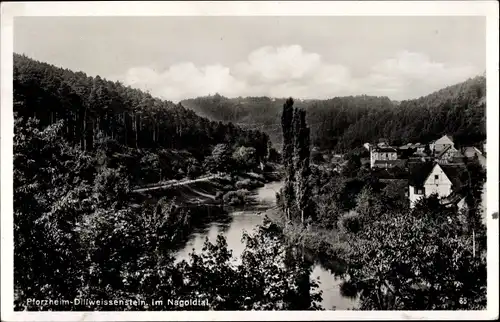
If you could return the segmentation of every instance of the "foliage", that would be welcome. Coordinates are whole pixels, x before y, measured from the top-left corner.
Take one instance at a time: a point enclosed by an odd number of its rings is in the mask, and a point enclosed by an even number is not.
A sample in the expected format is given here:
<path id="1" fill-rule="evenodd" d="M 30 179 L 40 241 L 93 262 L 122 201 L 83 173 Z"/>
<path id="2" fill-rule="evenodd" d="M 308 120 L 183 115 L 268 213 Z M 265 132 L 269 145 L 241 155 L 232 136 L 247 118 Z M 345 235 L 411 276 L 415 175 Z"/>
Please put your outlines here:
<path id="1" fill-rule="evenodd" d="M 374 193 L 372 188 L 366 185 L 361 191 L 357 197 L 356 202 L 356 206 L 354 210 L 361 218 L 364 223 L 370 223 L 377 220 L 387 210 L 384 203 L 381 199 L 379 195 Z"/>
<path id="2" fill-rule="evenodd" d="M 283 106 L 282 119 L 283 143 L 283 165 L 285 169 L 285 182 L 281 192 L 282 200 L 281 204 L 286 215 L 286 220 L 299 221 L 305 225 L 306 219 L 313 220 L 316 218 L 316 210 L 311 199 L 311 195 L 310 176 L 311 172 L 310 165 L 310 144 L 309 129 L 306 123 L 306 115 L 305 110 L 293 108 L 293 99 L 289 98 Z"/>
<path id="3" fill-rule="evenodd" d="M 225 144 L 218 144 L 213 148 L 211 156 L 205 159 L 205 166 L 204 164 L 205 169 L 211 172 L 226 172 L 231 168 L 232 164 L 232 152 L 229 146 Z"/>
<path id="4" fill-rule="evenodd" d="M 258 164 L 257 160 L 256 149 L 252 147 L 239 146 L 234 152 L 232 156 L 233 159 L 236 164 L 239 168 L 243 170 L 247 170 L 254 169 L 257 165 Z"/>
<path id="5" fill-rule="evenodd" d="M 13 145 L 14 160 L 14 278 L 17 298 L 15 307 L 25 307 L 25 300 L 29 298 L 55 298 L 63 296 L 76 296 L 80 281 L 78 277 L 82 270 L 81 262 L 84 258 L 78 240 L 78 236 L 73 228 L 83 215 L 94 207 L 89 181 L 92 175 L 95 162 L 68 145 L 57 135 L 63 125 L 60 121 L 42 130 L 37 129 L 37 120 L 15 117 L 15 133 Z"/>
<path id="6" fill-rule="evenodd" d="M 247 197 L 249 193 L 249 191 L 245 189 L 240 189 L 236 191 L 230 191 L 223 195 L 223 202 L 228 205 L 235 206 L 244 205 L 247 201 Z"/>
<path id="7" fill-rule="evenodd" d="M 310 182 L 310 177 L 311 173 L 310 166 L 310 140 L 309 133 L 310 131 L 306 123 L 306 114 L 304 110 L 300 109 L 295 109 L 293 118 L 294 148 L 294 170 L 296 171 L 295 180 L 295 189 L 297 208 L 300 215 L 300 221 L 304 224 L 306 219 L 315 220 L 316 215 L 312 200 Z"/>
<path id="8" fill-rule="evenodd" d="M 193 157 L 200 162 L 211 154 L 213 147 L 222 144 L 229 146 L 239 145 L 255 149 L 255 156 L 258 160 L 262 159 L 268 154 L 269 140 L 265 133 L 252 130 L 245 130 L 230 123 L 214 122 L 202 117 L 178 104 L 154 98 L 148 94 L 98 77 L 89 77 L 81 72 L 74 72 L 30 59 L 25 56 L 14 54 L 14 110 L 19 117 L 28 118 L 32 117 L 39 120 L 38 128 L 42 129 L 60 120 L 65 121 L 60 133 L 70 145 L 80 147 L 83 151 L 101 154 L 101 164 L 112 167 L 125 166 L 134 184 L 145 184 L 167 179 L 179 178 L 179 174 L 194 173 L 188 169 L 192 163 L 186 161 Z M 218 160 L 214 160 L 216 166 L 221 166 Z"/>
<path id="9" fill-rule="evenodd" d="M 294 176 L 295 172 L 293 159 L 294 149 L 294 137 L 293 120 L 294 110 L 293 106 L 294 102 L 292 98 L 288 98 L 283 105 L 283 109 L 281 117 L 281 121 L 283 137 L 282 162 L 285 169 L 285 181 L 282 190 L 283 205 L 287 220 L 290 220 L 295 198 Z"/>
<path id="10" fill-rule="evenodd" d="M 362 219 L 360 214 L 356 213 L 347 213 L 343 215 L 342 215 L 339 220 L 340 222 L 339 227 L 345 231 L 346 232 L 355 234 L 361 230 L 362 226 Z"/>
<path id="11" fill-rule="evenodd" d="M 411 213 L 390 213 L 371 223 L 370 227 L 361 231 L 352 239 L 350 251 L 344 253 L 349 265 L 347 272 L 349 288 L 355 288 L 360 295 L 362 309 L 400 310 L 459 309 L 480 309 L 486 306 L 486 274 L 485 259 L 479 256 L 473 257 L 470 240 L 464 233 L 463 228 L 452 219 L 453 212 L 441 206 L 436 196 L 419 202 Z"/>
<path id="12" fill-rule="evenodd" d="M 325 100 L 306 100 L 299 103 L 307 112 L 307 122 L 311 127 L 311 142 L 322 150 L 349 151 L 360 146 L 366 142 L 374 142 L 380 138 L 387 138 L 389 143 L 398 145 L 410 142 L 419 142 L 426 143 L 447 134 L 452 135 L 456 143 L 461 146 L 482 142 L 486 138 L 485 107 L 486 80 L 485 76 L 478 76 L 458 84 L 447 87 L 417 99 L 394 102 L 388 98 L 363 95 L 333 98 Z M 256 128 L 256 124 L 269 135 L 274 144 L 285 144 L 279 128 L 281 109 L 286 100 L 263 97 L 254 97 L 230 99 L 220 96 L 202 97 L 181 102 L 187 107 L 214 120 L 220 120 L 237 123 L 249 128 Z"/>
<path id="13" fill-rule="evenodd" d="M 310 267 L 298 258 L 289 261 L 287 256 L 292 256 L 288 246 L 280 241 L 279 234 L 277 230 L 271 226 L 265 225 L 252 235 L 245 233 L 241 241 L 247 245 L 238 263 L 232 257 L 225 239 L 219 235 L 215 244 L 206 241 L 202 254 L 192 254 L 189 262 L 182 262 L 179 266 L 186 274 L 189 292 L 195 292 L 201 298 L 206 298 L 210 300 L 210 309 L 219 310 L 274 310 L 319 309 L 318 303 L 321 299 L 321 293 L 316 291 L 317 282 L 309 281 Z M 306 275 L 308 280 L 303 281 Z"/>
<path id="14" fill-rule="evenodd" d="M 244 180 L 237 181 L 234 186 L 238 189 L 246 189 L 250 190 L 258 187 L 262 187 L 264 185 L 260 182 L 255 180 L 248 179 L 244 179 Z"/>

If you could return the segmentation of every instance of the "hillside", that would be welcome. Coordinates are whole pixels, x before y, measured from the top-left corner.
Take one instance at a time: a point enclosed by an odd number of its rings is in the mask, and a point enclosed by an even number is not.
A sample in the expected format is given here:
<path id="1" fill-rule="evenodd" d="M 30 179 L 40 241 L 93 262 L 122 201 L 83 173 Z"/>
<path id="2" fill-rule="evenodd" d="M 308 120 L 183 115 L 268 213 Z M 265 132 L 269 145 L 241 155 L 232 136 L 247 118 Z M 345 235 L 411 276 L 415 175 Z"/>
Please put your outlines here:
<path id="1" fill-rule="evenodd" d="M 486 135 L 485 120 L 485 102 L 486 82 L 485 77 L 479 76 L 442 89 L 431 94 L 417 99 L 395 102 L 386 97 L 361 96 L 339 97 L 326 100 L 317 100 L 297 101 L 295 105 L 303 107 L 307 110 L 307 118 L 312 130 L 313 143 L 320 148 L 344 151 L 357 147 L 364 143 L 384 138 L 395 144 L 403 142 L 427 142 L 437 138 L 446 133 L 453 135 L 458 144 L 473 144 L 483 141 Z M 213 120 L 236 123 L 244 127 L 266 131 L 275 145 L 281 143 L 281 131 L 280 116 L 284 100 L 265 97 L 235 98 L 231 99 L 218 95 L 181 101 L 183 105 L 192 110 Z"/>
<path id="2" fill-rule="evenodd" d="M 126 167 L 134 176 L 133 181 L 143 181 L 147 182 L 179 177 L 192 170 L 200 167 L 215 145 L 225 144 L 231 147 L 244 146 L 255 148 L 257 158 L 261 160 L 267 153 L 269 136 L 262 132 L 242 129 L 230 123 L 226 123 L 211 121 L 178 104 L 161 100 L 141 91 L 97 77 L 88 77 L 84 72 L 75 72 L 33 60 L 25 56 L 14 54 L 14 112 L 17 118 L 25 119 L 33 117 L 39 120 L 39 129 L 44 128 L 59 121 L 63 121 L 62 135 L 71 145 L 80 147 L 83 151 L 102 154 L 101 162 L 109 165 Z M 14 132 L 18 133 L 20 129 L 16 128 Z"/>

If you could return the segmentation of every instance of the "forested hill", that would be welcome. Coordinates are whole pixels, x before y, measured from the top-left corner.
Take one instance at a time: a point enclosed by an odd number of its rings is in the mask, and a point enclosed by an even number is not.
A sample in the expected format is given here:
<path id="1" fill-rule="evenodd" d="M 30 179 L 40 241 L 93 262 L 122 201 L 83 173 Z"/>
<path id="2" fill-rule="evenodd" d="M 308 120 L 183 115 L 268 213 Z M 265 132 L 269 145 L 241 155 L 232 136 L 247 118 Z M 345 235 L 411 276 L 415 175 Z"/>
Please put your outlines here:
<path id="1" fill-rule="evenodd" d="M 103 137 L 117 145 L 117 150 L 122 153 L 124 149 L 147 151 L 153 151 L 158 155 L 181 150 L 200 162 L 210 153 L 214 145 L 224 143 L 233 146 L 237 145 L 255 147 L 258 158 L 267 154 L 268 136 L 264 133 L 257 131 L 248 131 L 229 123 L 211 121 L 178 104 L 161 100 L 139 90 L 124 86 L 117 82 L 108 81 L 99 77 L 90 77 L 82 72 L 75 72 L 31 59 L 23 55 L 14 54 L 14 111 L 18 117 L 34 117 L 40 120 L 40 127 L 44 127 L 63 119 L 63 135 L 71 144 L 79 146 L 86 151 L 92 151 Z M 189 162 L 178 160 L 186 166 Z"/>
<path id="2" fill-rule="evenodd" d="M 303 107 L 307 110 L 308 123 L 311 127 L 313 143 L 321 148 L 343 151 L 358 147 L 365 142 L 370 142 L 384 137 L 396 145 L 405 142 L 427 142 L 446 134 L 452 135 L 457 144 L 473 144 L 482 142 L 486 136 L 485 114 L 486 110 L 485 98 L 486 80 L 482 75 L 461 83 L 442 89 L 431 94 L 417 99 L 395 102 L 386 97 L 360 96 L 338 97 L 326 100 L 296 100 L 296 105 Z M 237 98 L 231 99 L 216 95 L 185 100 L 182 104 L 200 114 L 215 120 L 237 123 L 241 125 L 262 130 L 268 133 L 274 143 L 281 143 L 280 113 L 284 100 L 264 97 Z"/>

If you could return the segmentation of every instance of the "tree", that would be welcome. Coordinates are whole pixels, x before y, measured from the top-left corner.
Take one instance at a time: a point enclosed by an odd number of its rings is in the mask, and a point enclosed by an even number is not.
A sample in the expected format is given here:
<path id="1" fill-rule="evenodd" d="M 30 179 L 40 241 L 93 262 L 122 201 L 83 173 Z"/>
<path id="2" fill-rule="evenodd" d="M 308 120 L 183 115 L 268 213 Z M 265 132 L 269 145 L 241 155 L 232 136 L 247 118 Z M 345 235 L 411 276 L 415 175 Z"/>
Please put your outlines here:
<path id="1" fill-rule="evenodd" d="M 295 198 L 294 185 L 294 164 L 293 166 L 294 143 L 293 120 L 294 110 L 293 106 L 294 102 L 292 98 L 288 98 L 284 104 L 281 119 L 283 138 L 283 143 L 282 162 L 285 168 L 285 180 L 281 196 L 284 201 L 284 210 L 287 220 L 291 220 L 291 213 Z"/>
<path id="2" fill-rule="evenodd" d="M 310 176 L 311 172 L 310 167 L 310 146 L 309 129 L 306 124 L 306 112 L 301 109 L 296 109 L 293 116 L 294 146 L 294 169 L 296 173 L 295 178 L 295 188 L 297 207 L 300 214 L 300 221 L 303 225 L 306 218 L 314 217 L 311 198 Z"/>
<path id="3" fill-rule="evenodd" d="M 361 161 L 359 156 L 357 155 L 352 154 L 348 154 L 346 158 L 346 162 L 344 168 L 343 166 L 342 171 L 343 175 L 349 177 L 356 176 L 361 166 Z"/>
<path id="4" fill-rule="evenodd" d="M 208 163 L 211 171 L 225 172 L 231 168 L 231 150 L 228 145 L 224 144 L 217 144 L 213 149 L 210 158 L 207 158 L 206 163 Z"/>
<path id="5" fill-rule="evenodd" d="M 467 223 L 468 233 L 471 235 L 472 241 L 473 256 L 476 256 L 476 235 L 479 231 L 480 234 L 485 234 L 485 229 L 482 218 L 483 215 L 481 205 L 483 201 L 482 196 L 484 192 L 484 185 L 486 178 L 485 170 L 476 159 L 472 161 L 466 162 L 466 167 L 463 180 L 467 183 L 463 189 L 465 194 L 465 199 L 467 207 Z"/>
<path id="6" fill-rule="evenodd" d="M 361 309 L 397 310 L 462 309 L 483 309 L 486 304 L 486 263 L 484 258 L 474 258 L 466 236 L 462 227 L 449 219 L 450 210 L 445 210 L 435 196 L 419 203 L 411 213 L 391 213 L 383 216 L 380 220 L 373 222 L 370 228 L 360 232 L 351 240 L 349 250 L 344 255 L 348 265 L 346 276 L 347 282 L 344 288 L 353 290 L 360 295 Z"/>
<path id="7" fill-rule="evenodd" d="M 52 298 L 64 296 L 76 296 L 80 283 L 79 277 L 84 268 L 81 248 L 75 228 L 83 216 L 92 210 L 94 202 L 91 196 L 91 190 L 87 180 L 95 167 L 95 163 L 84 154 L 68 145 L 60 135 L 65 125 L 60 121 L 42 130 L 38 129 L 38 121 L 31 119 L 26 120 L 20 117 L 15 117 L 15 133 L 13 145 L 14 159 L 14 273 L 15 297 L 15 309 L 24 309 L 28 298 Z"/>
<path id="8" fill-rule="evenodd" d="M 368 186 L 365 186 L 358 195 L 356 199 L 356 205 L 355 212 L 361 216 L 363 223 L 367 224 L 367 229 L 369 229 L 369 224 L 374 221 L 378 220 L 379 216 L 383 215 L 383 213 L 387 210 L 384 205 L 380 195 L 375 194 L 372 188 Z"/>
<path id="9" fill-rule="evenodd" d="M 140 159 L 140 168 L 141 178 L 144 183 L 155 183 L 161 181 L 161 173 L 160 160 L 158 154 L 154 153 L 147 153 Z"/>
<path id="10" fill-rule="evenodd" d="M 128 195 L 130 191 L 130 184 L 122 168 L 119 169 L 103 168 L 97 174 L 94 180 L 94 185 L 93 190 L 98 201 L 103 207 L 116 208 L 114 209 L 123 207 L 128 199 Z"/>
<path id="11" fill-rule="evenodd" d="M 252 147 L 239 146 L 234 152 L 232 156 L 233 159 L 236 165 L 240 167 L 241 169 L 245 170 L 249 170 L 254 169 L 257 165 L 257 160 L 256 149 Z"/>

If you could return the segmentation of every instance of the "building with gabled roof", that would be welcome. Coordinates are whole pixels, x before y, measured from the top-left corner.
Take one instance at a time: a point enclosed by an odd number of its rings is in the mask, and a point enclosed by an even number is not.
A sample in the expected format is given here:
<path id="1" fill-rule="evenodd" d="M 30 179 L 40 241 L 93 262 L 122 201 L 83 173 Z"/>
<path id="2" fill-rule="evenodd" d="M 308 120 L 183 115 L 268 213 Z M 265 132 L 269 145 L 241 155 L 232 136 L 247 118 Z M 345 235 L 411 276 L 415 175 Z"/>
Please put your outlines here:
<path id="1" fill-rule="evenodd" d="M 486 167 L 486 158 L 482 152 L 477 148 L 475 147 L 466 147 L 462 148 L 462 155 L 469 159 L 473 159 L 476 158 L 480 164 L 484 167 Z"/>
<path id="2" fill-rule="evenodd" d="M 441 164 L 433 162 L 411 164 L 409 171 L 409 178 L 408 182 L 409 188 L 409 195 L 410 207 L 413 207 L 418 200 L 424 197 L 428 197 L 435 193 L 440 198 L 444 204 L 449 205 L 454 204 L 460 207 L 465 207 L 465 197 L 462 195 L 463 189 L 466 184 L 463 179 L 465 174 L 466 169 L 463 164 Z"/>
<path id="3" fill-rule="evenodd" d="M 445 135 L 430 144 L 430 149 L 436 153 L 439 153 L 446 148 L 450 146 L 454 147 L 454 143 L 451 136 L 447 135 Z"/>
<path id="4" fill-rule="evenodd" d="M 398 159 L 397 154 L 397 149 L 389 146 L 370 146 L 370 167 L 373 168 L 379 165 L 383 167 L 390 167 L 394 166 L 394 161 Z"/>
<path id="5" fill-rule="evenodd" d="M 461 163 L 461 159 L 463 156 L 459 150 L 458 150 L 453 146 L 446 146 L 443 150 L 435 155 L 435 157 L 436 161 L 442 164 L 451 163 Z"/>

